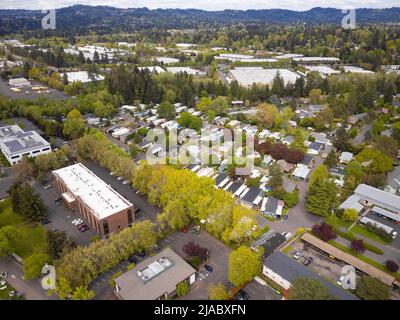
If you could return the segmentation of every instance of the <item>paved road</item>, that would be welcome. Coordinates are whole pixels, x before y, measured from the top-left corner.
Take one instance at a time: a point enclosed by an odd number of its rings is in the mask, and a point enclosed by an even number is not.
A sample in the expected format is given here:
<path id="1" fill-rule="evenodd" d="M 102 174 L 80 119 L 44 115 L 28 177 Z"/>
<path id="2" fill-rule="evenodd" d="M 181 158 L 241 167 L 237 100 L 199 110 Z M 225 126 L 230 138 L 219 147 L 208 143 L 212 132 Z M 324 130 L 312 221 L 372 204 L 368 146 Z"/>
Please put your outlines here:
<path id="1" fill-rule="evenodd" d="M 255 280 L 253 280 L 253 281 L 246 285 L 243 289 L 249 296 L 249 300 L 280 300 L 281 298 L 273 289 L 266 285 L 261 284 Z"/>
<path id="2" fill-rule="evenodd" d="M 13 184 L 14 184 L 14 180 L 13 173 L 11 168 L 3 168 L 1 165 L 0 168 L 0 172 L 4 172 L 8 175 L 5 177 L 0 178 L 0 199 L 4 198 L 8 196 L 8 191 Z"/>
<path id="3" fill-rule="evenodd" d="M 55 296 L 48 296 L 47 291 L 42 288 L 40 280 L 26 280 L 26 281 L 22 279 L 23 274 L 23 270 L 21 265 L 13 259 L 9 257 L 0 259 L 0 273 L 7 271 L 9 274 L 6 280 L 14 289 L 23 294 L 26 299 L 31 300 L 55 300 L 59 299 Z"/>
<path id="4" fill-rule="evenodd" d="M 90 161 L 83 163 L 91 170 L 100 178 L 104 181 L 109 184 L 118 192 L 127 199 L 134 204 L 135 208 L 137 208 L 141 211 L 139 215 L 138 220 L 150 219 L 154 221 L 161 210 L 158 207 L 150 205 L 147 200 L 147 197 L 136 194 L 133 188 L 129 185 L 123 185 L 122 182 L 117 180 L 117 177 L 111 176 L 109 170 L 99 165 L 96 162 Z"/>
<path id="5" fill-rule="evenodd" d="M 162 247 L 168 246 L 182 257 L 186 256 L 182 249 L 185 244 L 190 241 L 193 241 L 203 247 L 208 249 L 209 253 L 209 257 L 206 263 L 213 268 L 213 272 L 208 273 L 202 266 L 196 276 L 196 281 L 192 286 L 188 295 L 182 298 L 184 300 L 208 300 L 208 288 L 210 284 L 221 283 L 228 283 L 228 260 L 231 249 L 216 239 L 206 232 L 202 231 L 199 235 L 188 233 L 176 232 L 162 240 L 159 245 Z M 202 279 L 201 275 L 206 277 Z"/>
<path id="6" fill-rule="evenodd" d="M 365 141 L 365 136 L 368 131 L 371 130 L 372 126 L 372 124 L 366 124 L 368 125 L 364 125 L 359 133 L 355 138 L 351 140 L 351 143 L 356 146 L 358 146 L 363 143 L 364 139 Z"/>
<path id="7" fill-rule="evenodd" d="M 285 232 L 289 232 L 293 233 L 300 227 L 305 227 L 309 228 L 323 219 L 310 213 L 306 211 L 305 206 L 307 190 L 308 183 L 303 181 L 297 181 L 296 184 L 299 190 L 299 203 L 293 208 L 288 211 L 287 216 L 287 220 L 277 221 L 268 223 L 273 229 L 280 233 Z M 310 175 L 322 162 L 323 164 L 323 159 L 319 157 L 315 157 L 315 164 L 311 171 Z"/>

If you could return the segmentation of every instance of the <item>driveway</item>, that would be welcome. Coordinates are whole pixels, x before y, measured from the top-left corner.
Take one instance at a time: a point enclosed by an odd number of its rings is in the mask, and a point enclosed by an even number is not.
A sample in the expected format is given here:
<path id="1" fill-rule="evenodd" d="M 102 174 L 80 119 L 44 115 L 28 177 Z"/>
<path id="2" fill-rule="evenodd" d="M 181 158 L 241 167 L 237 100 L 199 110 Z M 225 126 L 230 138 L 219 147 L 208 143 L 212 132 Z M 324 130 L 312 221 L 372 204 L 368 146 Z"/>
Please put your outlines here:
<path id="1" fill-rule="evenodd" d="M 23 294 L 26 299 L 31 300 L 55 300 L 59 299 L 54 295 L 50 296 L 47 295 L 47 291 L 42 288 L 40 280 L 23 280 L 23 272 L 22 265 L 17 262 L 11 257 L 6 257 L 1 259 L 0 260 L 0 273 L 7 271 L 9 274 L 6 280 L 15 290 Z"/>
<path id="2" fill-rule="evenodd" d="M 314 225 L 322 220 L 322 218 L 312 214 L 308 212 L 305 208 L 308 183 L 304 181 L 292 181 L 296 184 L 299 191 L 299 203 L 293 208 L 289 209 L 287 216 L 287 220 L 276 221 L 268 223 L 274 230 L 281 233 L 284 232 L 289 232 L 293 233 L 300 227 L 310 228 Z M 319 165 L 323 163 L 324 159 L 320 157 L 314 157 L 315 163 L 311 171 L 310 175 Z"/>
<path id="3" fill-rule="evenodd" d="M 255 280 L 253 280 L 253 281 L 247 284 L 242 290 L 246 292 L 249 296 L 249 300 L 281 300 L 281 296 L 275 293 L 273 289 L 266 285 L 261 284 Z"/>
<path id="4" fill-rule="evenodd" d="M 219 283 L 228 283 L 228 274 L 229 256 L 231 249 L 211 236 L 211 235 L 204 231 L 197 235 L 190 233 L 183 233 L 178 231 L 160 241 L 160 246 L 164 247 L 168 246 L 183 258 L 187 257 L 186 256 L 182 249 L 186 243 L 192 241 L 198 244 L 202 247 L 207 248 L 209 252 L 209 257 L 206 263 L 213 268 L 213 273 L 206 272 L 202 266 L 196 276 L 196 281 L 192 286 L 188 295 L 182 298 L 182 300 L 208 300 L 208 289 L 209 285 Z M 204 279 L 200 276 L 203 275 Z"/>

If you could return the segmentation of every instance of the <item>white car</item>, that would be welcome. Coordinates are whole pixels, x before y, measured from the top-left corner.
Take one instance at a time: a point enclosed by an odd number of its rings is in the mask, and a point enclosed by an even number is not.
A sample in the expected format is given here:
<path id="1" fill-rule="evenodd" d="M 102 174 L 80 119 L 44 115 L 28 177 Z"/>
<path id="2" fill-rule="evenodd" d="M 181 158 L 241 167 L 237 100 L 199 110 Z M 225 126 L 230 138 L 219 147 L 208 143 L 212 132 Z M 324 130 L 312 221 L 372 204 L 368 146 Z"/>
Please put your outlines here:
<path id="1" fill-rule="evenodd" d="M 114 176 L 116 173 L 117 172 L 110 172 L 110 176 Z"/>
<path id="2" fill-rule="evenodd" d="M 281 234 L 287 239 L 285 240 L 289 240 L 292 236 L 293 235 L 289 232 L 285 232 Z"/>
<path id="3" fill-rule="evenodd" d="M 342 284 L 345 279 L 345 277 L 344 276 L 340 276 L 338 280 L 337 279 L 337 284 L 340 286 L 342 286 Z"/>
<path id="4" fill-rule="evenodd" d="M 297 260 L 298 259 L 302 257 L 304 253 L 303 251 L 297 251 L 293 256 L 293 258 Z"/>
<path id="5" fill-rule="evenodd" d="M 120 176 L 116 179 L 119 181 L 123 180 L 125 178 L 121 176 Z"/>
<path id="6" fill-rule="evenodd" d="M 125 185 L 129 184 L 131 182 L 128 180 L 124 180 L 123 183 Z"/>
<path id="7" fill-rule="evenodd" d="M 76 219 L 72 221 L 72 224 L 76 225 L 76 226 L 84 222 L 83 221 L 82 219 Z"/>
<path id="8" fill-rule="evenodd" d="M 393 239 L 394 239 L 397 237 L 398 233 L 395 231 L 393 231 L 392 234 L 391 234 Z"/>
<path id="9" fill-rule="evenodd" d="M 6 285 L 6 281 L 5 280 L 1 280 L 0 282 L 0 286 L 5 286 Z"/>

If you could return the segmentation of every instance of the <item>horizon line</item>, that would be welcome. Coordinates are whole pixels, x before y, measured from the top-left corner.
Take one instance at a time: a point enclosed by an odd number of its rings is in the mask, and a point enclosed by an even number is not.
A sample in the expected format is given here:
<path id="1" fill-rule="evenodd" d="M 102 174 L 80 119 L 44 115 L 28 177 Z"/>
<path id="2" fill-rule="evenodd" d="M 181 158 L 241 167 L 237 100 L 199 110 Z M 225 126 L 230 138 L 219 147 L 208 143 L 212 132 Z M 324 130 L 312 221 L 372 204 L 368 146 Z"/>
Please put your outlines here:
<path id="1" fill-rule="evenodd" d="M 186 11 L 193 10 L 209 12 L 214 12 L 235 11 L 239 12 L 252 11 L 279 10 L 283 10 L 297 12 L 305 12 L 310 11 L 316 9 L 323 9 L 346 10 L 352 9 L 361 10 L 375 10 L 396 9 L 400 9 L 400 5 L 398 6 L 379 7 L 352 7 L 348 6 L 344 7 L 320 6 L 313 7 L 308 9 L 300 10 L 293 9 L 281 7 L 282 8 L 259 8 L 237 9 L 226 8 L 224 9 L 212 9 L 208 10 L 204 9 L 195 8 L 164 7 L 166 8 L 160 7 L 151 8 L 147 7 L 120 7 L 108 5 L 73 4 L 54 8 L 47 8 L 47 11 L 51 9 L 57 10 L 75 7 L 79 6 L 86 7 L 90 7 L 94 8 L 99 7 L 117 9 L 123 10 L 142 9 L 146 9 L 150 11 L 161 10 L 179 10 Z M 7 11 L 5 10 L 14 11 L 35 11 L 46 10 L 42 8 L 33 9 L 13 8 L 0 8 L 0 11 Z"/>

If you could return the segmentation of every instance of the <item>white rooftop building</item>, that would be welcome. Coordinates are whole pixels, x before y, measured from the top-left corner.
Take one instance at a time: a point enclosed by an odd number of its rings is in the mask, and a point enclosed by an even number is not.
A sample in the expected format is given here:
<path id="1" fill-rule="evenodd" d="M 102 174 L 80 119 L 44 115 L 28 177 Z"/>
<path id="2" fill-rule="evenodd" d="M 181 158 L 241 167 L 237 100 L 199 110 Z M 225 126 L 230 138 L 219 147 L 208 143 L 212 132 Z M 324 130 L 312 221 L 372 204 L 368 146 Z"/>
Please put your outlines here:
<path id="1" fill-rule="evenodd" d="M 202 76 L 206 75 L 206 73 L 199 70 L 194 69 L 189 67 L 167 67 L 167 72 L 169 72 L 175 74 L 182 73 L 186 73 L 189 75 L 198 76 Z"/>
<path id="2" fill-rule="evenodd" d="M 230 71 L 230 75 L 232 79 L 237 81 L 239 85 L 246 87 L 250 87 L 254 84 L 268 85 L 272 85 L 273 81 L 278 73 L 282 78 L 285 84 L 294 83 L 300 76 L 299 74 L 290 70 L 286 69 L 265 69 L 261 67 L 242 67 L 240 68 L 236 68 Z"/>
<path id="3" fill-rule="evenodd" d="M 116 213 L 120 212 L 133 206 L 130 202 L 117 193 L 111 186 L 107 184 L 86 167 L 80 163 L 78 163 L 67 167 L 53 171 L 54 175 L 61 179 L 75 198 L 79 198 L 85 205 L 89 207 L 99 220 L 106 218 Z"/>
<path id="4" fill-rule="evenodd" d="M 373 75 L 374 73 L 375 72 L 371 71 L 358 67 L 354 66 L 343 66 L 343 69 L 345 73 L 355 73 L 368 74 Z"/>
<path id="5" fill-rule="evenodd" d="M 104 76 L 97 74 L 95 74 L 91 77 L 90 77 L 88 72 L 86 71 L 78 71 L 76 72 L 69 72 L 65 73 L 67 74 L 68 83 L 73 83 L 79 81 L 82 83 L 88 83 L 93 81 L 101 81 L 105 79 Z M 64 74 L 60 74 L 61 78 L 65 75 Z"/>
<path id="6" fill-rule="evenodd" d="M 16 164 L 21 160 L 23 156 L 30 157 L 35 157 L 42 154 L 50 153 L 51 149 L 50 144 L 44 139 L 35 131 L 24 132 L 19 126 L 15 125 L 0 127 L 0 148 L 2 152 L 11 165 Z"/>
<path id="7" fill-rule="evenodd" d="M 156 56 L 155 61 L 162 63 L 167 64 L 179 63 L 180 61 L 180 60 L 176 58 L 166 57 L 157 57 Z"/>

